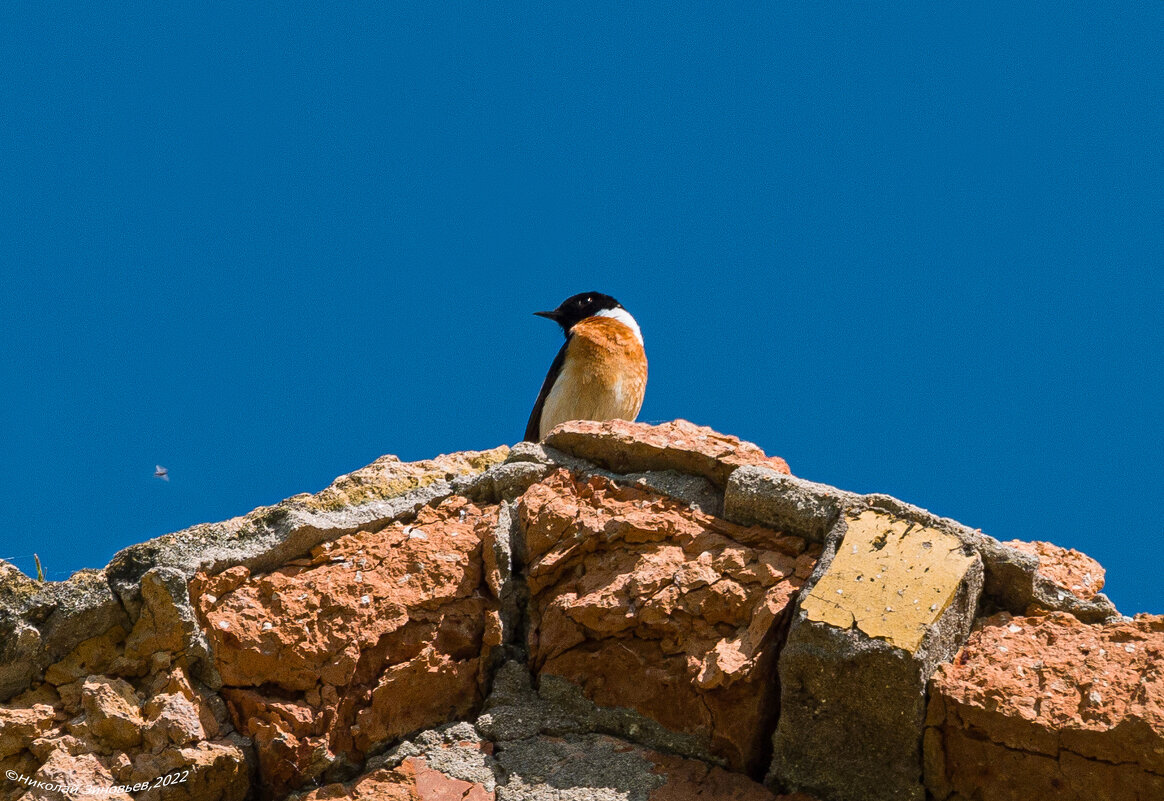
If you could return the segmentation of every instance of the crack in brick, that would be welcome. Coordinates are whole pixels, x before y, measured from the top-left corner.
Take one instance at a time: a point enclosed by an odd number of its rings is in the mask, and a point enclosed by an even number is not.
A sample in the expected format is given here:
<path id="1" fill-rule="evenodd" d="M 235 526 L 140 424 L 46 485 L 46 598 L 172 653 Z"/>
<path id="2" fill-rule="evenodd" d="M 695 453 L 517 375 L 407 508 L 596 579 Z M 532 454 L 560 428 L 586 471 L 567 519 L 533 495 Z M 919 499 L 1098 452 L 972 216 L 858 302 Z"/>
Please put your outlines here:
<path id="1" fill-rule="evenodd" d="M 1085 761 L 1117 767 L 1133 767 L 1155 777 L 1164 778 L 1164 774 L 1153 770 L 1137 761 L 1112 761 L 1081 753 L 1059 745 L 1055 754 L 1040 751 L 1018 748 L 996 739 L 980 727 L 965 723 L 959 718 L 960 727 L 951 728 L 947 725 L 930 726 L 924 727 L 943 736 L 948 731 L 960 731 L 973 738 L 1017 754 L 1047 759 L 1061 763 L 1064 753 Z"/>

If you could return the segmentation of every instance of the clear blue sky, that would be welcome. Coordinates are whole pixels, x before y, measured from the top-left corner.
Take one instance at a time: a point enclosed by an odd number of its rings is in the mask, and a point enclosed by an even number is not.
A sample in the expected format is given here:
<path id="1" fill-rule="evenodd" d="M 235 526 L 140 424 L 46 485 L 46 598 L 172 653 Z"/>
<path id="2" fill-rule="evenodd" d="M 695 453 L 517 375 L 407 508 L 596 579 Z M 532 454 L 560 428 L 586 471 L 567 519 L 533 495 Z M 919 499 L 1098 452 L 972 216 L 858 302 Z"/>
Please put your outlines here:
<path id="1" fill-rule="evenodd" d="M 1108 567 L 1109 593 L 1124 612 L 1162 611 L 1164 396 L 1164 5 L 1015 7 L 1010 2 L 966 7 L 764 4 L 745 9 L 539 4 L 460 8 L 438 4 L 175 10 L 152 3 L 0 9 L 0 388 L 0 552 L 28 571 L 37 550 L 52 578 L 104 562 L 122 546 L 318 488 L 387 452 L 409 459 L 517 441 L 561 335 L 530 313 L 592 288 L 617 296 L 642 324 L 652 369 L 642 420 L 685 418 L 752 440 L 789 461 L 796 474 L 856 491 L 884 491 L 1004 538 L 1047 539 L 1091 553 Z M 155 462 L 171 468 L 170 484 L 151 478 Z"/>

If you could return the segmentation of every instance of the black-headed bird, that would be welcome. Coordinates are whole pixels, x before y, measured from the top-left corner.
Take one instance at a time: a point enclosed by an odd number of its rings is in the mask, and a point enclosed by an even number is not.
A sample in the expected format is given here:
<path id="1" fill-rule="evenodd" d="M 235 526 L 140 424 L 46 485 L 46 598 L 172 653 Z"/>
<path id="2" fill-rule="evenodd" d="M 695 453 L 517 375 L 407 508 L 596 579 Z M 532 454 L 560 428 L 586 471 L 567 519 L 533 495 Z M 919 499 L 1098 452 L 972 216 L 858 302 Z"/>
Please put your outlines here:
<path id="1" fill-rule="evenodd" d="M 529 418 L 524 439 L 533 442 L 541 441 L 557 424 L 571 420 L 635 420 L 643 401 L 647 377 L 647 362 L 640 329 L 634 318 L 612 297 L 596 291 L 571 296 L 554 310 L 534 313 L 559 323 L 567 339 L 553 361 Z"/>

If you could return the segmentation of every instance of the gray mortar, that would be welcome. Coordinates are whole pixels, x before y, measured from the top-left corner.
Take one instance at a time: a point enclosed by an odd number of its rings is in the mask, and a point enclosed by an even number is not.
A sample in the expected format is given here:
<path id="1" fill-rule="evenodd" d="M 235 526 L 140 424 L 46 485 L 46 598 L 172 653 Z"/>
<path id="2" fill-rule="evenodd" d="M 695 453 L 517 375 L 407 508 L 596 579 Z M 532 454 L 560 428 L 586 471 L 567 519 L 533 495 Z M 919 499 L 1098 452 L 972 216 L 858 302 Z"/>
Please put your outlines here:
<path id="1" fill-rule="evenodd" d="M 683 474 L 673 470 L 624 474 L 626 475 L 610 474 L 608 477 L 653 493 L 670 497 L 688 504 L 692 508 L 713 516 L 721 517 L 723 513 L 724 497 L 722 492 L 716 488 L 714 484 L 704 477 Z M 603 474 L 607 471 L 594 471 Z"/>
<path id="2" fill-rule="evenodd" d="M 530 462 L 543 465 L 552 469 L 560 467 L 565 468 L 574 472 L 582 473 L 596 469 L 594 464 L 551 447 L 537 443 L 521 442 L 513 446 L 504 463 L 516 463 Z"/>
<path id="3" fill-rule="evenodd" d="M 505 778 L 505 784 L 498 786 L 497 801 L 647 801 L 654 790 L 666 783 L 666 777 L 655 770 L 655 765 L 640 754 L 621 748 L 617 741 L 594 735 L 582 735 L 558 739 L 539 737 L 509 743 L 499 748 L 495 759 Z"/>
<path id="4" fill-rule="evenodd" d="M 808 481 L 784 474 L 770 468 L 758 466 L 742 466 L 733 471 L 729 477 L 724 498 L 724 516 L 730 521 L 745 525 L 760 524 L 816 542 L 823 542 L 827 533 L 833 526 L 845 506 L 858 497 L 827 485 Z"/>
<path id="5" fill-rule="evenodd" d="M 369 758 L 364 767 L 365 772 L 380 769 L 391 769 L 397 767 L 406 759 L 412 757 L 423 757 L 428 765 L 451 777 L 465 781 L 481 783 L 491 793 L 496 787 L 496 777 L 493 759 L 474 745 L 460 745 L 464 743 L 480 744 L 482 738 L 473 725 L 466 722 L 457 722 L 418 733 L 413 738 L 403 741 L 382 754 Z"/>
<path id="6" fill-rule="evenodd" d="M 926 796 L 922 781 L 922 741 L 928 680 L 938 665 L 951 659 L 969 634 L 983 587 L 983 564 L 970 544 L 962 544 L 964 554 L 975 558 L 953 601 L 929 629 L 915 654 L 863 634 L 858 628 L 844 629 L 809 620 L 798 604 L 780 660 L 781 714 L 773 740 L 773 758 L 767 781 L 776 788 L 805 791 L 838 801 L 921 801 Z M 842 517 L 827 536 L 824 552 L 800 597 L 808 593 L 829 569 L 848 526 Z"/>
<path id="7" fill-rule="evenodd" d="M 516 502 L 502 501 L 499 510 L 498 521 L 493 544 L 494 556 L 501 578 L 500 596 L 502 631 L 502 646 L 493 650 L 493 663 L 490 667 L 490 679 L 497 666 L 510 659 L 524 661 L 527 656 L 527 616 L 528 587 L 522 574 L 526 560 L 525 538 L 516 513 Z"/>
<path id="8" fill-rule="evenodd" d="M 507 461 L 490 468 L 483 473 L 457 478 L 452 483 L 453 494 L 463 495 L 471 499 L 489 503 L 515 499 L 533 484 L 544 479 L 553 468 L 550 465 L 524 461 Z"/>
<path id="9" fill-rule="evenodd" d="M 501 666 L 494 676 L 493 689 L 476 724 L 479 731 L 491 740 L 503 743 L 543 735 L 558 737 L 591 733 L 609 734 L 653 749 L 722 765 L 722 760 L 712 756 L 702 738 L 670 731 L 655 721 L 632 710 L 619 707 L 600 707 L 585 697 L 580 688 L 565 679 L 551 675 L 543 675 L 535 692 L 530 674 L 525 665 L 510 661 Z"/>
<path id="10" fill-rule="evenodd" d="M 696 738 L 670 732 L 654 721 L 628 709 L 596 707 L 574 684 L 554 676 L 542 676 L 538 690 L 533 689 L 530 674 L 524 665 L 513 661 L 503 664 L 494 677 L 493 689 L 476 724 L 477 732 L 495 743 L 495 766 L 498 771 L 498 801 L 543 801 L 548 798 L 575 801 L 647 801 L 652 790 L 666 783 L 653 764 L 640 755 L 618 748 L 618 743 L 598 735 L 604 734 L 650 748 L 719 763 L 710 757 Z"/>
<path id="11" fill-rule="evenodd" d="M 774 789 L 806 791 L 834 801 L 874 801 L 919 801 L 924 798 L 920 741 L 925 682 L 918 665 L 903 652 L 878 640 L 859 637 L 854 632 L 802 624 L 792 634 L 781 656 L 782 713 L 773 742 L 773 759 L 767 782 Z"/>
<path id="12" fill-rule="evenodd" d="M 111 592 L 102 571 L 80 570 L 65 582 L 39 582 L 27 577 L 13 566 L 0 560 L 0 701 L 5 701 L 42 679 L 44 669 L 65 656 L 83 641 L 119 625 L 129 630 L 129 620 L 117 599 Z"/>

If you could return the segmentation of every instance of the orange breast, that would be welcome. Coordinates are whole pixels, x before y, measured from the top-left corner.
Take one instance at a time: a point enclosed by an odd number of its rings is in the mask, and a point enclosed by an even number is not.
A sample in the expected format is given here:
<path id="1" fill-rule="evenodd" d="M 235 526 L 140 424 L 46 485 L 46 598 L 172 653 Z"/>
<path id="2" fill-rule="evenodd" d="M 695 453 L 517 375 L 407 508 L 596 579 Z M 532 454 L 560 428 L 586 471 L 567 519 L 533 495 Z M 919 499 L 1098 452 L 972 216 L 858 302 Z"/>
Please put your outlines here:
<path id="1" fill-rule="evenodd" d="M 539 435 L 543 437 L 557 424 L 570 420 L 635 419 L 642 405 L 647 377 L 647 361 L 643 347 L 629 327 L 615 319 L 604 317 L 590 317 L 576 324 L 571 330 L 571 336 L 562 370 L 544 404 Z"/>

